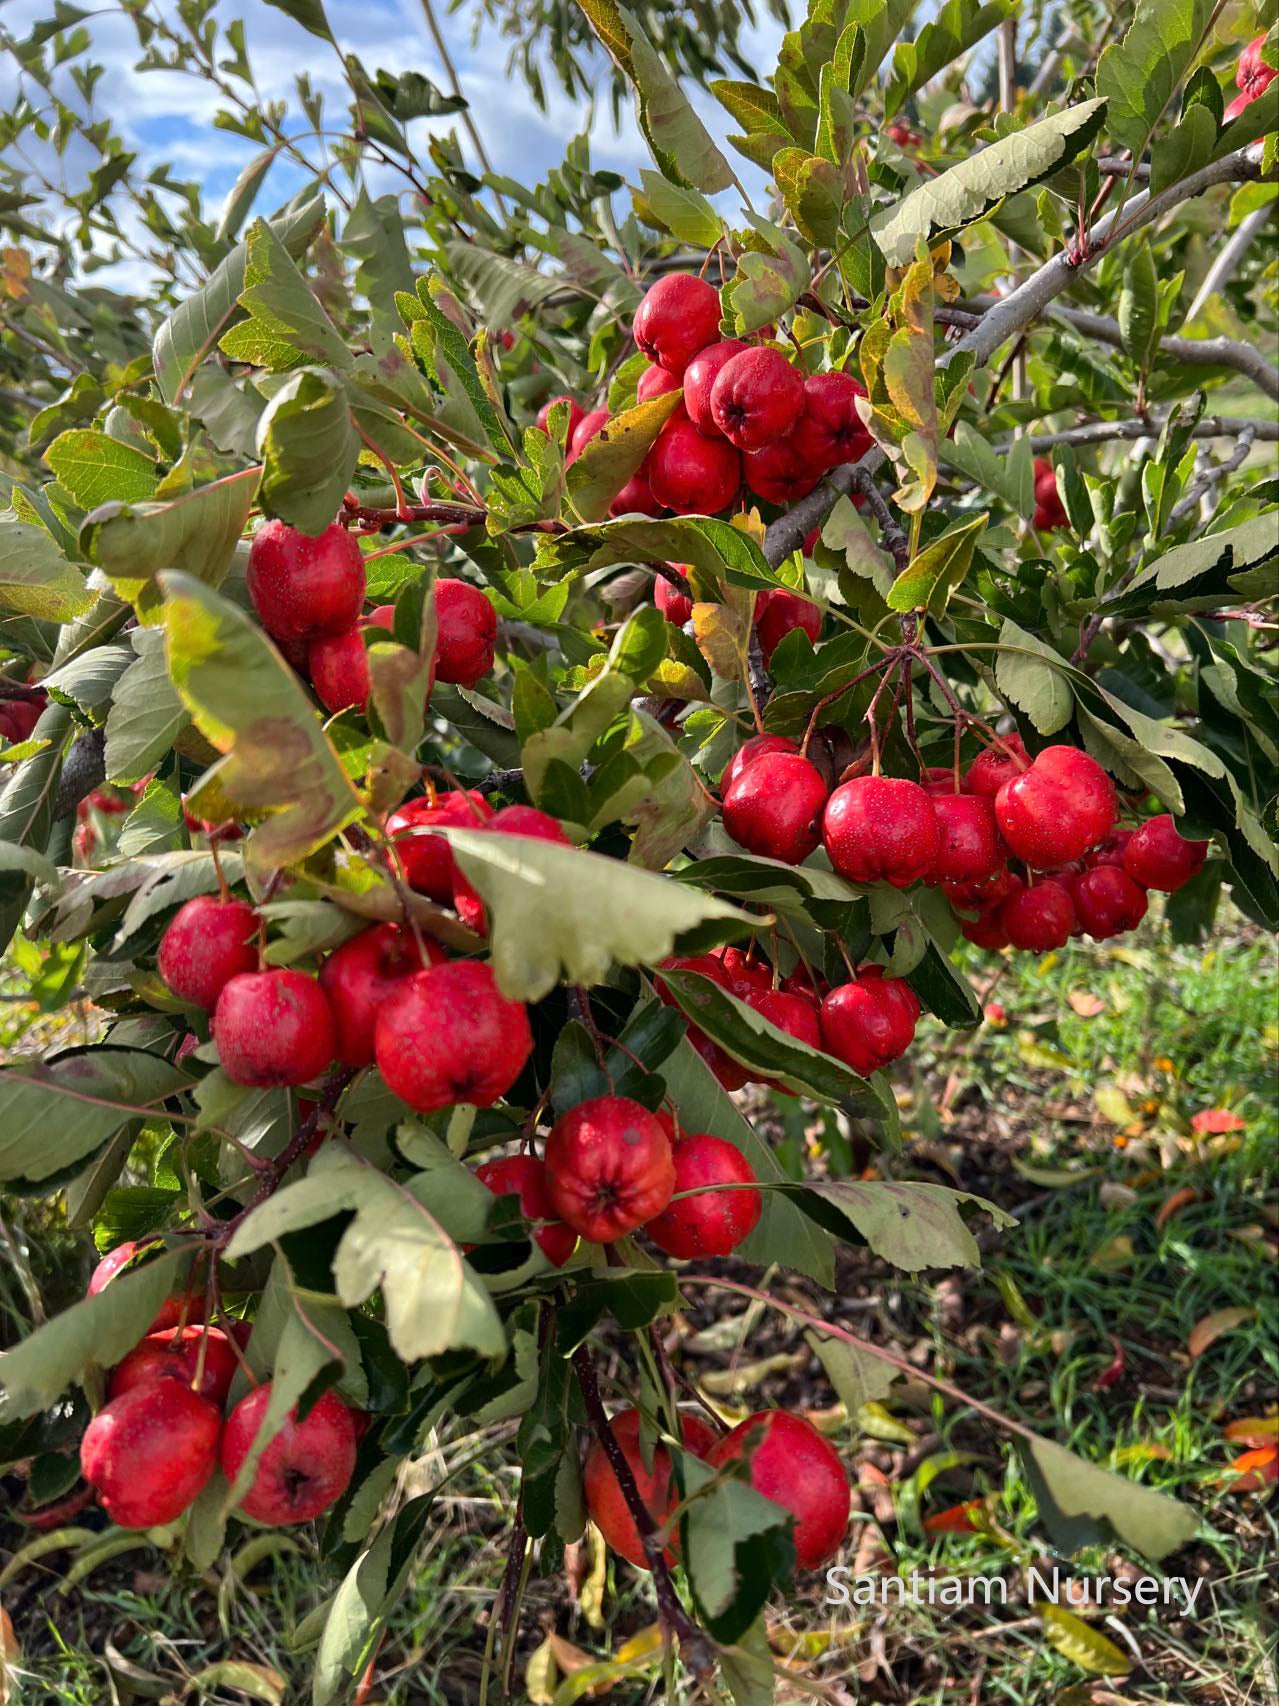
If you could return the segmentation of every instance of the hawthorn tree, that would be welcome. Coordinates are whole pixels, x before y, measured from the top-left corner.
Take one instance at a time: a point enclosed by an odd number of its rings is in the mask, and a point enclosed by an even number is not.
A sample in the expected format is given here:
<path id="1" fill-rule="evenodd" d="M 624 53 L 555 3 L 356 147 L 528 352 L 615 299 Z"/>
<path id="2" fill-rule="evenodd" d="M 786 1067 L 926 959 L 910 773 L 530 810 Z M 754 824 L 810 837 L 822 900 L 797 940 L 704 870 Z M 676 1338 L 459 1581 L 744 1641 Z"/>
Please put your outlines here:
<path id="1" fill-rule="evenodd" d="M 1133 929 L 1161 893 L 1163 926 L 1184 940 L 1208 934 L 1223 889 L 1250 919 L 1275 924 L 1273 582 L 1279 550 L 1274 287 L 1263 240 L 1274 208 L 1279 56 L 1263 15 L 1222 27 L 1200 0 L 1142 3 L 1106 45 L 1082 23 L 1019 54 L 1014 0 L 953 0 L 907 41 L 912 5 L 821 0 L 786 38 L 771 76 L 709 85 L 738 128 L 729 144 L 771 183 L 761 212 L 630 11 L 586 0 L 580 10 L 629 87 L 655 164 L 632 186 L 592 169 L 585 139 L 537 186 L 481 171 L 452 138 L 411 145 L 411 122 L 461 106 L 422 77 L 342 62 L 352 101 L 339 132 L 302 75 L 296 117 L 258 101 L 240 27 L 212 9 L 129 8 L 147 69 L 216 82 L 220 127 L 261 145 L 213 224 L 196 187 L 138 167 L 95 107 L 91 27 L 69 6 L 7 48 L 22 80 L 5 139 L 35 152 L 5 191 L 3 394 L 13 473 L 0 533 L 2 933 L 42 943 L 97 1015 L 93 1040 L 0 1071 L 0 1184 L 62 1202 L 102 1255 L 86 1296 L 0 1358 L 0 1465 L 40 1464 L 32 1506 L 100 1503 L 110 1520 L 207 1567 L 238 1525 L 320 1520 L 336 1596 L 314 1623 L 316 1701 L 340 1700 L 363 1671 L 435 1521 L 435 1491 L 401 1499 L 398 1470 L 434 1425 L 517 1420 L 521 1483 L 489 1645 L 509 1669 L 529 1572 L 553 1573 L 590 1512 L 617 1553 L 651 1572 L 668 1664 L 750 1703 L 773 1697 L 763 1609 L 772 1591 L 836 1555 L 849 1513 L 839 1448 L 788 1411 L 764 1411 L 733 1430 L 693 1405 L 659 1332 L 664 1315 L 719 1289 L 799 1322 L 851 1416 L 907 1370 L 1019 1451 L 1046 1529 L 1066 1549 L 1104 1534 L 1157 1561 L 1196 1532 L 1185 1505 L 1087 1461 L 873 1343 L 718 1266 L 721 1256 L 832 1286 L 841 1239 L 910 1272 L 978 1263 L 969 1214 L 999 1210 L 935 1183 L 789 1174 L 732 1097 L 751 1082 L 892 1139 L 899 1121 L 889 1073 L 923 1022 L 971 1028 L 981 1010 L 952 950 L 1036 951 Z M 99 154 L 85 190 L 61 193 L 39 163 L 75 143 Z M 154 280 L 148 300 L 93 285 L 93 265 L 128 257 Z M 597 1346 L 625 1334 L 630 1386 L 602 1390 Z M 307 180 L 274 214 L 253 214 L 278 162 Z M 334 45 L 319 0 L 280 4 L 317 39 Z M 982 101 L 967 68 L 981 43 L 999 90 Z"/>

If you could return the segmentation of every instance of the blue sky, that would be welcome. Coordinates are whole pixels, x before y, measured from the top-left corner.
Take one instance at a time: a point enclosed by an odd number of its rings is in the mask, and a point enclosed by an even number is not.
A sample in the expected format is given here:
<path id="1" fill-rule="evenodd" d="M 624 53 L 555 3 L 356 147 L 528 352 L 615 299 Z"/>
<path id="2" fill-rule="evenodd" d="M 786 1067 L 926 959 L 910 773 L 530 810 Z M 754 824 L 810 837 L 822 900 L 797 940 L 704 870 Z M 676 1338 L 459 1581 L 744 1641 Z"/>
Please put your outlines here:
<path id="1" fill-rule="evenodd" d="M 240 171 L 259 151 L 255 144 L 212 126 L 215 113 L 225 103 L 216 88 L 187 75 L 134 70 L 140 52 L 133 26 L 117 10 L 105 10 L 88 20 L 94 43 L 91 57 L 106 68 L 95 92 L 95 113 L 107 116 L 147 169 L 168 162 L 175 176 L 200 181 L 214 216 Z M 591 126 L 593 162 L 620 171 L 632 182 L 649 157 L 628 109 L 615 132 L 608 97 L 608 62 L 600 58 L 600 99 L 594 113 L 567 100 L 547 74 L 548 113 L 538 112 L 522 81 L 506 73 L 507 44 L 487 25 L 478 45 L 472 44 L 473 7 L 451 15 L 438 0 L 437 15 L 495 170 L 530 183 L 561 160 L 565 142 L 587 121 Z M 304 69 L 325 99 L 328 122 L 343 128 L 349 95 L 333 50 L 263 0 L 220 1 L 213 14 L 222 22 L 243 18 L 249 55 L 264 101 L 286 100 L 300 130 L 307 124 L 297 107 L 293 78 Z M 418 0 L 326 0 L 326 12 L 343 53 L 356 53 L 368 71 L 416 69 L 444 88 L 448 84 L 429 37 Z M 45 0 L 10 0 L 3 8 L 3 26 L 19 39 L 51 9 Z M 747 61 L 772 67 L 782 30 L 770 18 L 744 37 Z M 298 169 L 283 160 L 274 167 L 257 205 L 266 209 L 287 198 L 298 185 Z M 38 159 L 41 169 L 54 176 L 62 169 L 77 188 L 93 158 L 87 147 L 58 164 L 48 152 Z M 708 125 L 721 142 L 731 122 L 712 99 L 695 90 L 691 94 Z M 0 58 L 0 103 L 10 104 L 16 83 L 12 58 Z M 457 119 L 416 120 L 410 135 L 424 153 L 427 128 L 453 129 Z M 386 168 L 374 188 L 403 188 L 403 178 Z M 60 77 L 60 93 L 78 109 L 84 108 L 68 77 Z M 157 0 L 161 10 L 171 16 L 171 0 Z M 758 181 L 746 161 L 733 160 Z"/>

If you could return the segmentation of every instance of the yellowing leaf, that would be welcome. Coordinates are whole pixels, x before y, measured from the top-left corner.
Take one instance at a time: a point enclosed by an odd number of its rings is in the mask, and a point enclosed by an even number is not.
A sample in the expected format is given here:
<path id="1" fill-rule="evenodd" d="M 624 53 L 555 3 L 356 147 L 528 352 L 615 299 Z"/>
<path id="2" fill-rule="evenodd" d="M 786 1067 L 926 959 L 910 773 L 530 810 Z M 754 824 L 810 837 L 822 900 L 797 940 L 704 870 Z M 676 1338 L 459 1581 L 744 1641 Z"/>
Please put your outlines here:
<path id="1" fill-rule="evenodd" d="M 1198 1321 L 1188 1335 L 1187 1345 L 1192 1357 L 1199 1357 L 1219 1338 L 1255 1318 L 1257 1309 L 1249 1306 L 1236 1306 L 1213 1312 Z"/>
<path id="2" fill-rule="evenodd" d="M 1046 1604 L 1038 1607 L 1047 1643 L 1080 1668 L 1099 1675 L 1125 1675 L 1132 1669 L 1132 1659 L 1114 1643 L 1073 1613 L 1058 1605 Z"/>
<path id="3" fill-rule="evenodd" d="M 1124 1092 L 1115 1085 L 1100 1085 L 1094 1094 L 1094 1102 L 1098 1112 L 1110 1123 L 1119 1126 L 1126 1126 L 1136 1121 L 1137 1115 Z"/>

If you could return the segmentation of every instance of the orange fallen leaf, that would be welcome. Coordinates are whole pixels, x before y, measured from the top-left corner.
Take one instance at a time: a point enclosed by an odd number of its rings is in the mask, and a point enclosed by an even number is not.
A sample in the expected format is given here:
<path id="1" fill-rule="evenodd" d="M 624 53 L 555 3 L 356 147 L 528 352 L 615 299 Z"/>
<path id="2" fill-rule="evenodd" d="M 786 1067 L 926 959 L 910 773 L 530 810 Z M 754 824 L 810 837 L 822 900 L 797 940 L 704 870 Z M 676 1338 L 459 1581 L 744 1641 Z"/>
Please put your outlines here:
<path id="1" fill-rule="evenodd" d="M 8 1613 L 0 1606 L 0 1706 L 16 1699 L 17 1677 L 15 1673 L 21 1658 L 21 1649 Z"/>
<path id="2" fill-rule="evenodd" d="M 1229 1110 L 1220 1108 L 1199 1111 L 1191 1118 L 1191 1127 L 1198 1134 L 1219 1134 L 1243 1130 L 1247 1124 L 1246 1120 Z"/>
<path id="3" fill-rule="evenodd" d="M 1162 1229 L 1167 1222 L 1183 1208 L 1198 1200 L 1199 1194 L 1193 1187 L 1184 1187 L 1171 1195 L 1162 1205 L 1155 1216 L 1155 1228 Z"/>
<path id="4" fill-rule="evenodd" d="M 1279 1481 L 1279 1446 L 1270 1445 L 1242 1453 L 1230 1466 L 1231 1473 L 1237 1478 L 1232 1480 L 1232 1491 L 1258 1491 Z"/>
<path id="5" fill-rule="evenodd" d="M 1223 1431 L 1225 1438 L 1230 1441 L 1261 1447 L 1274 1443 L 1279 1445 L 1279 1415 L 1272 1416 L 1239 1418 L 1227 1424 Z"/>
<path id="6" fill-rule="evenodd" d="M 1198 1321 L 1188 1335 L 1187 1345 L 1192 1357 L 1199 1357 L 1220 1337 L 1255 1318 L 1256 1310 L 1250 1306 L 1237 1306 L 1213 1312 Z"/>
<path id="7" fill-rule="evenodd" d="M 1070 990 L 1067 995 L 1068 1004 L 1078 1016 L 1085 1018 L 1095 1017 L 1105 1010 L 1106 1002 L 1094 993 L 1083 990 Z"/>
<path id="8" fill-rule="evenodd" d="M 981 1499 L 975 1499 L 945 1509 L 925 1519 L 923 1525 L 924 1531 L 931 1534 L 942 1533 L 964 1534 L 980 1532 L 978 1525 L 972 1520 L 974 1513 L 985 1508 Z"/>

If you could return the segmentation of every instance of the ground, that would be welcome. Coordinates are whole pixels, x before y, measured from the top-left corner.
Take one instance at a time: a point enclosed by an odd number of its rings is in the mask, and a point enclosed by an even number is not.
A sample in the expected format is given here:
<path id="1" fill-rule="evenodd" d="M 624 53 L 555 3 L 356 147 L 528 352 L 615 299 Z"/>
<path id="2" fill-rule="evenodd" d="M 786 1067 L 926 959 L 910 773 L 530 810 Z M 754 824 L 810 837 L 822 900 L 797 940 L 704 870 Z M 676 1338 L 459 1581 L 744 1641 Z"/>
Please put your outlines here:
<path id="1" fill-rule="evenodd" d="M 775 1608 L 774 1648 L 800 1699 L 1114 1706 L 1128 1700 L 1231 1706 L 1279 1700 L 1266 1607 L 1277 1548 L 1273 1482 L 1249 1492 L 1229 1468 L 1250 1447 L 1229 1424 L 1274 1415 L 1279 1384 L 1274 1273 L 1279 1237 L 1275 1200 L 1276 967 L 1271 946 L 1236 917 L 1205 946 L 1172 948 L 1155 918 L 1120 946 L 1080 946 L 1040 961 L 973 956 L 967 968 L 1000 1012 L 975 1035 L 925 1027 L 899 1088 L 905 1136 L 889 1153 L 791 1108 L 755 1107 L 797 1172 L 826 1167 L 959 1185 L 1016 1214 L 1020 1225 L 1000 1234 L 978 1217 L 984 1268 L 907 1279 L 856 1248 L 845 1253 L 835 1304 L 807 1284 L 771 1277 L 771 1288 L 947 1377 L 977 1399 L 1095 1460 L 1187 1498 L 1202 1512 L 1200 1536 L 1163 1571 L 1206 1581 L 1191 1619 L 1168 1610 L 1079 1610 L 1132 1661 L 1128 1676 L 1099 1682 L 1067 1639 L 1061 1652 L 1025 1597 L 1024 1568 L 1052 1563 L 1018 1461 L 970 1409 L 937 1406 L 909 1382 L 852 1430 L 798 1326 L 724 1293 L 671 1324 L 667 1342 L 677 1366 L 725 1410 L 779 1403 L 814 1414 L 857 1467 L 858 1507 L 843 1561 L 859 1571 L 1005 1574 L 1011 1586 L 1007 1607 L 823 1608 L 820 1579 Z M 326 1592 L 309 1530 L 266 1552 L 249 1537 L 204 1580 L 172 1575 L 163 1552 L 140 1545 L 72 1581 L 64 1551 L 0 1575 L 0 1601 L 23 1648 L 21 1700 L 99 1706 L 110 1667 L 119 1699 L 305 1700 L 311 1666 L 291 1637 Z M 365 1701 L 408 1706 L 480 1700 L 487 1614 L 501 1571 L 517 1477 L 507 1427 L 481 1438 L 445 1429 L 411 1471 L 420 1488 L 474 1456 L 438 1503 L 439 1527 L 369 1679 Z M 653 1623 L 649 1581 L 588 1545 L 571 1549 L 565 1573 L 527 1586 L 514 1694 L 551 1700 L 543 1669 L 553 1653 L 562 1678 L 584 1659 L 603 1660 Z M 0 1200 L 0 1343 L 25 1330 L 35 1298 L 51 1311 L 82 1285 L 90 1257 L 85 1241 L 45 1240 L 32 1271 L 21 1252 L 48 1205 Z M 619 1706 L 664 1696 L 660 1668 L 642 1664 L 612 1687 Z M 1078 1576 L 1144 1570 L 1143 1561 L 1097 1550 L 1074 1561 Z M 10 999 L 5 1044 L 32 1047 L 31 1008 Z M 932 1518 L 976 1499 L 977 1533 L 939 1532 Z M 0 1514 L 0 1567 L 30 1536 Z M 1190 1330 L 1216 1316 L 1220 1334 L 1200 1350 Z M 7 993 L 20 997 L 30 970 L 12 969 Z"/>

